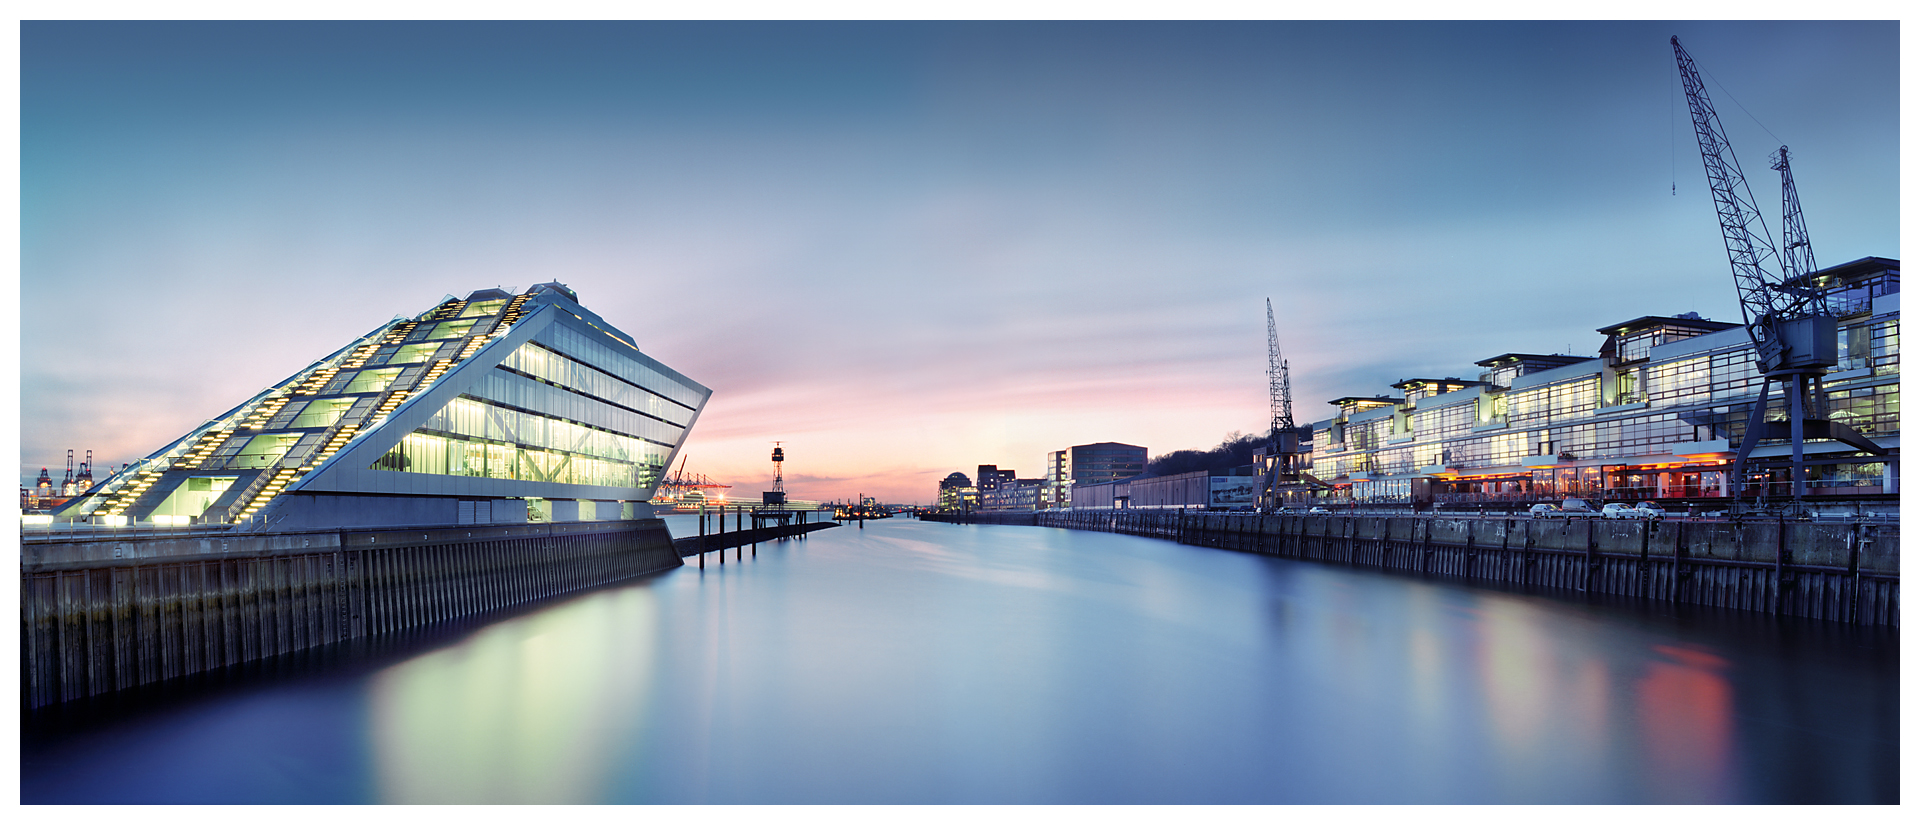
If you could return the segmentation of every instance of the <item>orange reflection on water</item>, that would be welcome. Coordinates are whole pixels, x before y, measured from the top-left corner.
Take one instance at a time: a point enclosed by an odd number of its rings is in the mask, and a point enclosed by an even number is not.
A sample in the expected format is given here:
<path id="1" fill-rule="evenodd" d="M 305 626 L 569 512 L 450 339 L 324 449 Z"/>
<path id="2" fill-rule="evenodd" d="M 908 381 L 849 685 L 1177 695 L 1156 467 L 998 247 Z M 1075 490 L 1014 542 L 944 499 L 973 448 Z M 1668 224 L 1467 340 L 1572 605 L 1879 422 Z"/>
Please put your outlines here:
<path id="1" fill-rule="evenodd" d="M 1647 779 L 1667 801 L 1689 803 L 1730 802 L 1733 752 L 1732 687 L 1722 673 L 1728 665 L 1724 659 L 1699 650 L 1657 644 L 1651 649 L 1671 661 L 1651 660 L 1643 677 L 1635 684 Z"/>

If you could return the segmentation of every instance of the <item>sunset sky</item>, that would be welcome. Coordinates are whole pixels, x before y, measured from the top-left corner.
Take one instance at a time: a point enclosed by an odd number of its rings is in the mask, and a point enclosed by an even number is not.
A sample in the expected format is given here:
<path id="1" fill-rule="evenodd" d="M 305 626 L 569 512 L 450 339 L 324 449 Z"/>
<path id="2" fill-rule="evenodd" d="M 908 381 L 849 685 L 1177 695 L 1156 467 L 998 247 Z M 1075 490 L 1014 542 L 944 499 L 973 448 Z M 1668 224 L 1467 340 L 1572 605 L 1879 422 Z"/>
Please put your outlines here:
<path id="1" fill-rule="evenodd" d="M 931 502 L 939 478 L 987 462 L 1038 477 L 1046 452 L 1098 440 L 1145 445 L 1154 455 L 1265 429 L 1266 297 L 1278 312 L 1298 421 L 1325 419 L 1332 397 L 1381 394 L 1403 377 L 1478 377 L 1473 362 L 1506 352 L 1595 354 L 1608 323 L 1687 312 L 1740 321 L 1734 289 L 1667 38 L 1677 33 L 1697 62 L 1775 234 L 1780 193 L 1766 156 L 1787 143 L 1818 262 L 1899 256 L 1897 23 L 21 23 L 21 480 L 90 448 L 101 468 L 134 460 L 391 318 L 479 288 L 560 280 L 653 356 L 715 391 L 684 449 L 688 464 L 752 498 L 770 482 L 769 450 L 784 441 L 790 497 Z"/>

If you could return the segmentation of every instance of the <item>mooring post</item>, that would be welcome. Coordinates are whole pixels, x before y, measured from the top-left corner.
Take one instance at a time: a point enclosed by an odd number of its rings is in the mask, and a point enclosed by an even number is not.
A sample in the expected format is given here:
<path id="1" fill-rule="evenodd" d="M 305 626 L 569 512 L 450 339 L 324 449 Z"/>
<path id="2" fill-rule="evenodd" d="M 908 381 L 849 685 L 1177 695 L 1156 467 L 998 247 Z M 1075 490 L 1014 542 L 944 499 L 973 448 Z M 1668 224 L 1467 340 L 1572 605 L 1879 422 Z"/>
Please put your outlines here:
<path id="1" fill-rule="evenodd" d="M 1502 579 L 1507 579 L 1506 570 L 1510 565 L 1510 547 L 1511 529 L 1513 522 L 1513 518 L 1507 518 L 1502 521 L 1501 549 L 1499 560 L 1500 575 L 1495 578 Z"/>
<path id="2" fill-rule="evenodd" d="M 1687 563 L 1689 552 L 1685 539 L 1687 520 L 1676 521 L 1674 556 L 1671 599 L 1677 603 L 1683 600 L 1683 588 L 1690 578 L 1691 572 Z"/>
<path id="3" fill-rule="evenodd" d="M 1473 578 L 1476 558 L 1476 542 L 1474 526 L 1480 522 L 1476 520 L 1464 520 L 1467 537 L 1465 553 L 1465 577 L 1469 579 Z"/>
<path id="4" fill-rule="evenodd" d="M 1774 601 L 1774 613 L 1779 614 L 1785 613 L 1786 601 L 1786 590 L 1789 585 L 1788 571 L 1790 564 L 1790 551 L 1787 539 L 1787 526 L 1786 517 L 1783 512 L 1778 518 Z M 1798 481 L 1798 471 L 1796 470 L 1796 481 Z"/>
<path id="5" fill-rule="evenodd" d="M 1600 563 L 1598 554 L 1596 529 L 1597 519 L 1590 516 L 1585 519 L 1588 525 L 1588 538 L 1587 563 L 1582 586 L 1583 591 L 1591 592 L 1591 587 L 1594 574 Z"/>
<path id="6" fill-rule="evenodd" d="M 1847 538 L 1849 553 L 1848 576 L 1851 581 L 1851 591 L 1847 606 L 1846 622 L 1859 624 L 1859 608 L 1861 581 L 1859 562 L 1862 546 L 1865 541 L 1865 525 L 1859 520 L 1849 527 Z"/>
<path id="7" fill-rule="evenodd" d="M 1651 581 L 1650 576 L 1650 539 L 1654 524 L 1653 519 L 1641 519 L 1642 527 L 1642 536 L 1639 569 L 1639 596 L 1644 599 L 1650 596 Z"/>

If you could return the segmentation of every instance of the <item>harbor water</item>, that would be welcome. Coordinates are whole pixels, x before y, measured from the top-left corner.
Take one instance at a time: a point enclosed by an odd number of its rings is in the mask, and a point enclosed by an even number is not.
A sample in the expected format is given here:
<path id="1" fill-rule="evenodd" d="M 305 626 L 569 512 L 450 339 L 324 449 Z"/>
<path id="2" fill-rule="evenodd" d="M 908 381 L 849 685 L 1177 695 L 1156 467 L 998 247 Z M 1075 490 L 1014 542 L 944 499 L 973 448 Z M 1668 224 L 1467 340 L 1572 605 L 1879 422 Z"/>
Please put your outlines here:
<path id="1" fill-rule="evenodd" d="M 1898 631 L 1562 594 L 1518 592 L 1110 534 L 1027 527 L 934 524 L 894 518 L 783 540 L 575 597 L 483 624 L 448 626 L 387 645 L 23 716 L 21 798 L 24 803 L 1887 803 L 1898 802 Z"/>

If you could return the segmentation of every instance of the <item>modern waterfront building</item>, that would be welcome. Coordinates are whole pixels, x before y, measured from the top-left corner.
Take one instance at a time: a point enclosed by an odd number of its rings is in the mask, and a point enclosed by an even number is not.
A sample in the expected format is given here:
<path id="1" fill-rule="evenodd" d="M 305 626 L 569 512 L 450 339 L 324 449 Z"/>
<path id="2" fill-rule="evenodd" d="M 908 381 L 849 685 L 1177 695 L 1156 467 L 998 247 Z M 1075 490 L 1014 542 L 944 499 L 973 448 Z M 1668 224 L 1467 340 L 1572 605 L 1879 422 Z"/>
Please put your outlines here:
<path id="1" fill-rule="evenodd" d="M 980 492 L 984 494 L 996 489 L 1004 483 L 1012 482 L 1016 476 L 1016 470 L 999 470 L 996 465 L 984 464 L 978 465 L 975 485 Z"/>
<path id="2" fill-rule="evenodd" d="M 1030 512 L 1040 509 L 1043 484 L 1042 479 L 1020 479 L 1008 477 L 1001 480 L 992 488 L 980 491 L 978 509 L 984 511 Z"/>
<path id="3" fill-rule="evenodd" d="M 1095 484 L 1077 485 L 1073 488 L 1073 508 L 1078 509 L 1185 509 L 1252 510 L 1257 502 L 1256 488 L 1258 481 L 1254 466 L 1248 465 L 1219 472 L 1204 470 L 1165 476 L 1137 477 Z"/>
<path id="4" fill-rule="evenodd" d="M 953 472 L 939 483 L 937 508 L 944 511 L 963 510 L 974 506 L 977 502 L 977 487 L 963 472 Z"/>
<path id="5" fill-rule="evenodd" d="M 1477 362 L 1479 379 L 1410 379 L 1393 384 L 1400 396 L 1336 398 L 1337 415 L 1313 424 L 1311 475 L 1333 486 L 1292 491 L 1297 498 L 1332 498 L 1361 503 L 1529 501 L 1574 496 L 1602 499 L 1728 499 L 1739 484 L 1728 475 L 1763 380 L 1755 367 L 1754 348 L 1744 326 L 1690 316 L 1646 316 L 1597 329 L 1607 338 L 1596 357 L 1508 353 Z M 1839 321 L 1840 364 L 1824 377 L 1831 416 L 1871 440 L 1884 456 L 1837 440 L 1809 441 L 1810 496 L 1894 502 L 1898 491 L 1899 417 L 1899 262 L 1869 257 L 1810 273 L 1807 281 L 1824 292 Z M 1788 444 L 1762 442 L 1751 452 L 1752 483 L 1775 495 L 1786 491 Z M 1773 395 L 1770 418 L 1785 418 L 1784 400 Z"/>
<path id="6" fill-rule="evenodd" d="M 1101 442 L 1074 446 L 1064 450 L 1049 453 L 1046 472 L 1042 478 L 1038 506 L 1043 509 L 1075 507 L 1072 488 L 1080 485 L 1105 483 L 1133 477 L 1145 472 L 1148 461 L 1148 448 L 1113 442 Z"/>
<path id="7" fill-rule="evenodd" d="M 1071 506 L 1070 492 L 1071 482 L 1070 465 L 1068 461 L 1068 451 L 1062 450 L 1048 453 L 1040 497 L 1040 509 L 1063 509 Z"/>
<path id="8" fill-rule="evenodd" d="M 486 288 L 381 325 L 135 463 L 57 512 L 55 518 L 111 525 L 241 523 L 252 529 L 286 530 L 341 527 L 588 521 L 649 517 L 649 500 L 712 391 L 640 352 L 633 338 L 580 304 L 572 289 L 546 282 L 519 294 Z"/>

